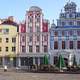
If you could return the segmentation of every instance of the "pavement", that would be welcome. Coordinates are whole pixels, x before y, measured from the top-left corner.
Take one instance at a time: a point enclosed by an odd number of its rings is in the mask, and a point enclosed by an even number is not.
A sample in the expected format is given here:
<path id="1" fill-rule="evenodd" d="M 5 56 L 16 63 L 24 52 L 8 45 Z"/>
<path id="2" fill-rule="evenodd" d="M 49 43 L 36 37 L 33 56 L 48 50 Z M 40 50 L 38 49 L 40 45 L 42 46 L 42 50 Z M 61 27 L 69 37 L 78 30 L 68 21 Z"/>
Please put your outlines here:
<path id="1" fill-rule="evenodd" d="M 38 73 L 24 72 L 17 72 L 13 70 L 9 69 L 8 69 L 7 73 L 6 71 L 5 73 L 3 69 L 0 69 L 0 80 L 80 80 L 80 74 L 62 74 L 58 73 L 60 74 L 52 73 Z"/>

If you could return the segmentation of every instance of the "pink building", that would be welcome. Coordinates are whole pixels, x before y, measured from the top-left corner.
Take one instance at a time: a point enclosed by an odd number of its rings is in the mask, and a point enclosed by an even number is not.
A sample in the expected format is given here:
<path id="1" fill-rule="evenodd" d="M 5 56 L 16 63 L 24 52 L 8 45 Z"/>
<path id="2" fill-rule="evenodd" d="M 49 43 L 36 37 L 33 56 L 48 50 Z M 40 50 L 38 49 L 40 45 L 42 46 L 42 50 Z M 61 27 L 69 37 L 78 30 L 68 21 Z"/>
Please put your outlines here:
<path id="1" fill-rule="evenodd" d="M 42 8 L 41 10 L 40 8 L 36 6 L 31 6 L 33 7 L 30 7 L 29 11 L 26 12 L 26 17 L 24 22 L 20 24 L 19 29 L 19 65 L 22 66 L 26 66 L 35 64 L 40 65 L 38 64 L 43 64 L 44 62 L 44 55 L 50 56 L 48 55 L 49 45 L 49 21 L 43 18 Z"/>

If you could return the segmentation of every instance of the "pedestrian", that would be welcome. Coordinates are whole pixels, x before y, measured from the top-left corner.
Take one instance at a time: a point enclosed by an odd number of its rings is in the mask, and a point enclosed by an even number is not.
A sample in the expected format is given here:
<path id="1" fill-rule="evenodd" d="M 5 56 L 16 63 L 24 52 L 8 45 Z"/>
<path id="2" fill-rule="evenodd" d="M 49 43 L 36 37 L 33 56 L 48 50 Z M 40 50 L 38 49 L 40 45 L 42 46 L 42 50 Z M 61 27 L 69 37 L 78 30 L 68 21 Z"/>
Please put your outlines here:
<path id="1" fill-rule="evenodd" d="M 4 72 L 8 71 L 7 70 L 7 65 L 5 65 L 4 68 Z"/>

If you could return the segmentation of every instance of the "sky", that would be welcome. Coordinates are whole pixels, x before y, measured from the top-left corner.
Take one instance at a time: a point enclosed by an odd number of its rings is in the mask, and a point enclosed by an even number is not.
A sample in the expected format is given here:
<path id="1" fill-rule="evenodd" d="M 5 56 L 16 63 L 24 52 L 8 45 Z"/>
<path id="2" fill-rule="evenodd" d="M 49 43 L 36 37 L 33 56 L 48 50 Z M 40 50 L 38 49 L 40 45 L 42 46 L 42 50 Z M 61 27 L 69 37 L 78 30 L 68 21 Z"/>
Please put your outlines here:
<path id="1" fill-rule="evenodd" d="M 31 6 L 37 6 L 41 8 L 44 15 L 45 20 L 46 19 L 49 19 L 51 24 L 53 19 L 56 25 L 56 21 L 59 17 L 59 15 L 61 11 L 61 8 L 63 11 L 64 5 L 70 0 L 0 0 L 0 17 L 1 19 L 6 18 L 9 16 L 15 16 L 13 17 L 17 20 L 16 21 L 20 22 L 24 20 L 25 18 L 26 11 L 28 11 Z M 80 0 L 72 0 L 70 1 L 76 2 L 77 6 L 77 8 L 80 8 Z M 80 9 L 79 10 L 80 12 Z"/>

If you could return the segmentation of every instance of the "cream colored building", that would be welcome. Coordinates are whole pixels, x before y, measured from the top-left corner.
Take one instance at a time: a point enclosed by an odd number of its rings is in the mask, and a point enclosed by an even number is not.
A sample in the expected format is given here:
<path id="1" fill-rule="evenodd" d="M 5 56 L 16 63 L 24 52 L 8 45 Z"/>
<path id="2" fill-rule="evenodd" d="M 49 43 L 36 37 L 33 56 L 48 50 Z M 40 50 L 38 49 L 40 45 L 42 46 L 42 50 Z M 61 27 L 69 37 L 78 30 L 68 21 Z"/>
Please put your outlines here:
<path id="1" fill-rule="evenodd" d="M 6 65 L 11 66 L 16 66 L 16 58 L 18 51 L 18 25 L 14 22 L 9 19 L 8 19 L 4 21 L 0 24 L 0 65 L 4 65 L 2 66 Z"/>

